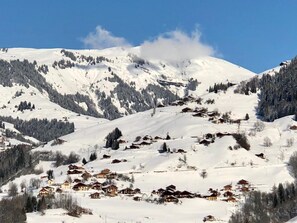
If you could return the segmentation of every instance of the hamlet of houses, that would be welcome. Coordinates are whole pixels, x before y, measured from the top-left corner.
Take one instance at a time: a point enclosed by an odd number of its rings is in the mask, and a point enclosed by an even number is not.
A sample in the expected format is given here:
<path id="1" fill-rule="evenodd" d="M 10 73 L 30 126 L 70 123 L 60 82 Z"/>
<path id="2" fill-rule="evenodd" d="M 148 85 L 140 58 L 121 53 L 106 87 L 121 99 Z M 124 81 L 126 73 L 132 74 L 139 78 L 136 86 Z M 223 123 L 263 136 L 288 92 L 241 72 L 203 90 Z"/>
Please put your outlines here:
<path id="1" fill-rule="evenodd" d="M 132 197 L 133 200 L 138 201 L 142 200 L 143 195 L 149 196 L 161 202 L 181 203 L 181 199 L 191 199 L 196 198 L 205 199 L 210 201 L 214 201 L 237 202 L 240 198 L 240 194 L 253 190 L 249 182 L 243 179 L 239 180 L 236 185 L 229 184 L 224 186 L 221 190 L 210 188 L 206 194 L 202 194 L 183 190 L 178 190 L 175 185 L 170 185 L 165 188 L 159 188 L 158 190 L 154 190 L 149 194 L 145 194 L 141 192 L 141 189 L 131 187 L 118 188 L 116 182 L 121 180 L 118 174 L 108 169 L 104 169 L 97 173 L 93 174 L 89 173 L 84 167 L 72 164 L 68 166 L 67 176 L 69 177 L 64 182 L 58 183 L 53 180 L 54 179 L 47 180 L 47 186 L 42 187 L 39 191 L 38 196 L 40 197 L 44 196 L 47 197 L 52 196 L 56 193 L 68 193 L 72 191 L 79 192 L 87 192 L 90 199 L 98 199 L 105 197 L 125 196 Z M 47 179 L 47 175 L 42 178 Z M 70 176 L 74 177 L 73 181 Z"/>

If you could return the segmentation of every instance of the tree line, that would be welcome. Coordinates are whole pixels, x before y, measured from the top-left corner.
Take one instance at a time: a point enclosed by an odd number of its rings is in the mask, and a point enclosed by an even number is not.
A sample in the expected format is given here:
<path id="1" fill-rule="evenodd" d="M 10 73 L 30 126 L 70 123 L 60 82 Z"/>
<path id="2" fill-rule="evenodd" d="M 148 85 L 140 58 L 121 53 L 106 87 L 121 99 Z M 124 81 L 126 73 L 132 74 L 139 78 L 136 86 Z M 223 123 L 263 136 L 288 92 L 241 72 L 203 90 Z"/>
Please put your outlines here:
<path id="1" fill-rule="evenodd" d="M 38 119 L 34 118 L 27 121 L 26 120 L 22 120 L 18 118 L 12 118 L 11 116 L 7 117 L 3 116 L 0 116 L 0 120 L 3 121 L 8 122 L 13 124 L 16 129 L 24 134 L 35 138 L 43 142 L 47 142 L 64 135 L 74 132 L 75 126 L 74 128 L 74 123 L 64 122 L 60 120 L 54 119 L 50 120 L 46 119 Z"/>

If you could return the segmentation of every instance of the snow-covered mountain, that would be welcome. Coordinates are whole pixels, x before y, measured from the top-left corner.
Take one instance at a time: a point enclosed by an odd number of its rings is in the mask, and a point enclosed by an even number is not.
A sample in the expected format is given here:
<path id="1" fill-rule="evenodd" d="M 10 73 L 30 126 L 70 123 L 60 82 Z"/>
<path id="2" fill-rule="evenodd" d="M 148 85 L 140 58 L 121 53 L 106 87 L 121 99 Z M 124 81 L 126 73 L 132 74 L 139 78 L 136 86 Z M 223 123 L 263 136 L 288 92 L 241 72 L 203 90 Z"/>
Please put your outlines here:
<path id="1" fill-rule="evenodd" d="M 286 181 L 290 182 L 294 180 L 287 170 L 287 162 L 294 149 L 294 143 L 297 139 L 294 128 L 296 122 L 289 116 L 264 124 L 257 117 L 256 110 L 258 99 L 257 93 L 246 94 L 235 94 L 236 84 L 256 76 L 256 74 L 221 59 L 209 57 L 195 59 L 174 64 L 163 61 L 146 61 L 139 58 L 138 48 L 129 49 L 114 48 L 103 50 L 74 50 L 52 49 L 47 50 L 25 49 L 10 49 L 0 52 L 0 74 L 6 74 L 6 79 L 0 78 L 0 115 L 16 117 L 25 120 L 36 118 L 56 119 L 73 122 L 75 126 L 74 132 L 35 148 L 32 152 L 60 152 L 65 155 L 75 152 L 80 155 L 80 160 L 76 165 L 81 166 L 83 157 L 87 161 L 80 174 L 68 174 L 69 168 L 66 164 L 55 168 L 52 161 L 40 161 L 37 168 L 42 167 L 44 173 L 38 175 L 32 174 L 19 177 L 14 180 L 18 185 L 25 180 L 28 186 L 31 178 L 42 178 L 40 188 L 29 188 L 33 195 L 38 195 L 42 187 L 62 188 L 62 194 L 71 194 L 82 207 L 91 209 L 93 215 L 82 215 L 79 219 L 65 215 L 66 211 L 61 209 L 47 210 L 43 216 L 38 213 L 27 213 L 27 223 L 33 223 L 43 221 L 54 222 L 203 222 L 204 217 L 213 216 L 216 222 L 226 222 L 245 198 L 245 190 L 270 191 L 273 185 Z M 119 192 L 116 196 L 110 196 L 100 190 L 100 199 L 91 199 L 90 195 L 98 191 L 94 189 L 73 190 L 74 182 L 67 188 L 63 187 L 64 180 L 84 179 L 81 175 L 84 171 L 93 175 L 83 180 L 85 185 L 91 185 L 95 182 L 116 185 L 119 191 L 128 187 L 140 189 L 141 193 L 128 196 Z M 174 184 L 178 203 L 170 202 L 170 195 L 164 205 L 157 202 L 161 195 L 153 192 Z M 119 148 L 106 148 L 106 136 L 118 127 L 122 135 L 117 141 Z M 104 169 L 108 169 L 119 176 L 112 180 L 94 177 Z M 208 88 L 221 83 L 232 83 L 227 89 L 208 92 Z M 45 172 L 52 169 L 55 177 L 54 182 L 48 183 Z M 25 101 L 35 105 L 34 109 L 19 109 L 20 104 Z M 240 145 L 238 135 L 245 135 L 250 146 Z M 4 193 L 0 194 L 0 198 L 7 196 L 8 184 L 2 187 Z M 88 162 L 90 155 L 95 153 L 98 159 Z M 177 193 L 188 191 L 188 199 Z M 245 186 L 239 182 L 243 179 L 248 182 Z M 267 136 L 272 144 L 267 147 Z M 6 123 L 9 128 L 14 129 L 12 125 Z M 226 195 L 227 190 L 233 194 Z"/>
<path id="2" fill-rule="evenodd" d="M 54 49 L 24 49 L 20 48 L 4 49 L 0 52 L 1 67 L 0 92 L 6 95 L 0 103 L 7 108 L 1 110 L 0 114 L 11 112 L 16 103 L 23 99 L 22 95 L 14 100 L 14 93 L 21 87 L 15 87 L 16 83 L 21 86 L 22 93 L 33 95 L 30 99 L 34 103 L 38 98 L 49 99 L 42 102 L 49 104 L 53 102 L 69 110 L 83 114 L 111 119 L 152 108 L 157 103 L 167 104 L 186 95 L 198 96 L 207 93 L 207 89 L 216 83 L 236 83 L 254 76 L 255 74 L 243 68 L 220 59 L 208 57 L 184 61 L 177 63 L 169 63 L 165 61 L 146 61 L 139 57 L 139 47 L 130 49 L 114 48 L 102 50 L 76 50 Z M 47 106 L 43 106 L 37 106 L 43 110 Z M 2 86 L 14 87 L 8 89 Z M 28 71 L 23 73 L 23 68 Z M 12 103 L 7 105 L 8 100 Z"/>

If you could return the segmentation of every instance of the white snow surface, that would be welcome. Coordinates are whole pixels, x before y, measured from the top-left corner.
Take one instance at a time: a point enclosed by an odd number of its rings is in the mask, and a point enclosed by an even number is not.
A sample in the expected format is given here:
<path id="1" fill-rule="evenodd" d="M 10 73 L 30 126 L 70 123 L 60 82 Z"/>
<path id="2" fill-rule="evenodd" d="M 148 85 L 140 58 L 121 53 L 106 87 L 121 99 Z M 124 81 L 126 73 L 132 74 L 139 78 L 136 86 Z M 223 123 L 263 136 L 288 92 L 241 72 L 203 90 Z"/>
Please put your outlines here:
<path id="1" fill-rule="evenodd" d="M 79 93 L 88 96 L 97 105 L 97 99 L 96 90 L 103 92 L 108 96 L 111 96 L 111 92 L 117 86 L 117 82 L 110 82 L 107 78 L 112 78 L 114 73 L 120 77 L 123 81 L 129 85 L 133 85 L 135 89 L 140 92 L 150 84 L 154 84 L 158 85 L 158 81 L 164 81 L 180 83 L 186 86 L 191 79 L 199 81 L 199 84 L 196 90 L 188 92 L 195 96 L 207 93 L 207 89 L 217 83 L 238 83 L 254 76 L 254 73 L 224 60 L 212 57 L 205 57 L 173 63 L 162 61 L 151 60 L 139 66 L 134 62 L 140 59 L 139 57 L 139 47 L 132 48 L 113 48 L 101 50 L 67 50 L 76 56 L 76 61 L 72 60 L 61 53 L 62 49 L 41 49 L 19 48 L 11 48 L 6 52 L 0 52 L 0 59 L 9 61 L 18 59 L 23 60 L 25 59 L 32 63 L 36 61 L 36 69 L 46 64 L 49 70 L 47 74 L 42 73 L 47 82 L 51 84 L 60 94 L 74 94 Z M 68 62 L 74 63 L 74 67 L 63 69 L 53 67 L 54 62 L 60 62 L 62 59 Z M 185 87 L 178 87 L 171 85 L 167 88 L 182 98 L 185 93 Z M 81 58 L 90 56 L 94 58 L 100 57 L 105 59 L 99 63 L 91 64 Z M 120 112 L 125 113 L 125 110 L 121 107 L 118 99 L 114 99 L 113 104 L 117 107 Z M 30 87 L 27 91 L 36 93 L 36 97 L 48 98 L 46 94 L 41 95 Z M 97 106 L 97 111 L 102 113 L 101 109 Z M 85 104 L 80 104 L 81 108 L 85 108 Z M 23 101 L 23 96 L 18 98 Z"/>
<path id="2" fill-rule="evenodd" d="M 238 181 L 242 179 L 248 180 L 254 190 L 271 191 L 272 186 L 282 182 L 290 182 L 294 180 L 287 170 L 287 162 L 291 154 L 295 151 L 294 146 L 286 147 L 286 140 L 292 138 L 297 142 L 296 132 L 287 128 L 295 123 L 290 115 L 270 123 L 265 123 L 264 131 L 251 135 L 254 123 L 258 120 L 255 109 L 258 99 L 256 94 L 244 95 L 232 93 L 236 86 L 230 88 L 225 92 L 207 93 L 206 89 L 213 84 L 229 81 L 236 83 L 254 77 L 253 73 L 223 60 L 210 57 L 181 62 L 180 64 L 170 64 L 160 61 L 151 61 L 140 69 L 131 65 L 129 53 L 137 55 L 138 47 L 128 50 L 120 48 L 101 50 L 69 50 L 77 55 L 103 56 L 115 62 L 103 62 L 94 66 L 81 63 L 79 67 L 63 70 L 51 68 L 51 64 L 56 60 L 62 59 L 61 49 L 51 49 L 41 50 L 16 48 L 0 54 L 0 58 L 6 60 L 21 59 L 36 60 L 38 65 L 49 64 L 50 72 L 44 77 L 62 93 L 83 92 L 92 96 L 91 84 L 107 93 L 113 88 L 112 84 L 104 79 L 110 75 L 107 69 L 109 67 L 128 83 L 134 80 L 137 89 L 143 88 L 149 83 L 155 83 L 163 73 L 169 81 L 185 82 L 191 78 L 196 79 L 202 83 L 192 95 L 203 97 L 202 106 L 193 101 L 183 106 L 170 106 L 156 109 L 156 113 L 152 116 L 153 110 L 138 113 L 111 121 L 75 114 L 49 101 L 48 97 L 32 87 L 27 88 L 20 86 L 0 87 L 0 115 L 10 115 L 24 119 L 39 118 L 50 118 L 67 119 L 75 124 L 75 132 L 60 138 L 66 141 L 60 145 L 52 146 L 50 142 L 34 151 L 60 151 L 66 155 L 73 151 L 87 160 L 92 152 L 96 152 L 98 159 L 83 166 L 89 172 L 93 174 L 107 168 L 114 172 L 125 174 L 135 179 L 134 188 L 140 188 L 144 197 L 150 196 L 151 191 L 173 184 L 181 191 L 186 190 L 204 195 L 209 194 L 209 188 L 221 190 L 225 185 L 230 184 L 235 188 Z M 209 201 L 202 198 L 182 199 L 180 204 L 167 203 L 159 205 L 142 201 L 137 202 L 126 196 L 106 197 L 99 199 L 90 199 L 89 194 L 95 191 L 76 192 L 68 190 L 78 201 L 80 206 L 92 209 L 93 215 L 83 215 L 79 218 L 74 218 L 67 215 L 65 209 L 46 210 L 45 215 L 34 213 L 27 214 L 27 223 L 48 222 L 79 222 L 83 223 L 106 222 L 201 222 L 206 215 L 213 215 L 217 222 L 227 222 L 230 216 L 240 205 L 243 200 L 242 192 L 236 191 L 238 202 L 230 203 L 223 201 Z M 205 107 L 210 111 L 218 110 L 220 113 L 231 112 L 231 119 L 243 119 L 248 112 L 250 119 L 241 121 L 240 125 L 227 123 L 215 124 L 209 121 L 207 117 L 193 117 L 193 113 L 180 113 L 185 106 L 190 108 Z M 216 137 L 215 142 L 207 146 L 199 144 L 199 140 L 207 133 L 220 133 L 245 133 L 252 148 L 248 151 L 242 148 L 230 150 L 236 143 L 232 136 Z M 48 169 L 54 169 L 55 183 L 63 183 L 67 177 L 68 166 L 53 167 L 53 163 L 42 161 L 37 165 L 45 171 L 40 175 L 25 175 L 13 180 L 19 185 L 24 179 L 28 183 L 32 177 L 41 178 Z M 125 141 L 117 151 L 105 147 L 105 136 L 117 127 L 124 135 L 120 138 Z M 165 138 L 169 133 L 171 140 L 161 139 L 135 150 L 124 150 L 132 144 L 137 136 L 158 136 Z M 20 112 L 15 110 L 15 105 L 27 99 L 35 104 L 36 110 Z M 187 153 L 159 153 L 158 151 L 165 141 L 171 150 L 183 149 Z M 267 135 L 272 141 L 272 147 L 263 147 L 263 140 Z M 129 186 L 128 182 L 115 181 L 119 189 Z M 128 161 L 112 165 L 113 159 L 125 159 Z M 2 186 L 3 192 L 0 197 L 5 197 L 9 184 Z M 204 168 L 208 172 L 205 180 L 199 175 Z M 215 104 L 205 104 L 206 99 L 215 99 Z M 13 97 L 21 88 L 24 93 L 19 97 Z M 186 155 L 187 165 L 182 165 L 180 160 Z M 110 155 L 111 159 L 101 159 L 104 154 Z M 254 156 L 263 152 L 265 159 Z M 47 182 L 43 181 L 41 186 L 46 186 Z M 40 190 L 33 190 L 35 196 Z"/>

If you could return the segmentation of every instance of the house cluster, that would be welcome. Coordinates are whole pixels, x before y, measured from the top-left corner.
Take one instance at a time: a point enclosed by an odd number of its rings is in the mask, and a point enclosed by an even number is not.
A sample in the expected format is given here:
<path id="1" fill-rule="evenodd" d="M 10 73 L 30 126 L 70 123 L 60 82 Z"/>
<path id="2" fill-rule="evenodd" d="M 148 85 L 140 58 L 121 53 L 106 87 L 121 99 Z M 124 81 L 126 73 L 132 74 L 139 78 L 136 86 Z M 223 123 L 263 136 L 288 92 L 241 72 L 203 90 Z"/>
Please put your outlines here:
<path id="1" fill-rule="evenodd" d="M 195 109 L 188 107 L 186 107 L 181 110 L 182 113 L 195 113 L 191 115 L 194 117 L 207 118 L 209 119 L 207 120 L 215 124 L 221 124 L 225 123 L 236 124 L 240 124 L 243 119 L 231 119 L 229 113 L 222 114 L 215 110 L 216 111 L 208 111 L 208 109 L 204 107 L 196 107 Z"/>
<path id="2" fill-rule="evenodd" d="M 225 185 L 220 191 L 212 189 L 211 187 L 209 190 L 209 195 L 202 196 L 202 198 L 213 201 L 219 200 L 229 202 L 237 202 L 240 197 L 240 193 L 249 192 L 247 191 L 253 190 L 249 182 L 243 179 L 240 179 L 235 186 L 232 186 L 232 184 Z"/>
<path id="3" fill-rule="evenodd" d="M 187 96 L 183 98 L 175 101 L 169 104 L 172 106 L 181 106 L 185 105 L 190 102 L 194 102 L 198 104 L 201 104 L 202 100 L 201 98 L 195 98 L 191 96 Z"/>
<path id="4" fill-rule="evenodd" d="M 215 133 L 210 133 L 204 134 L 202 138 L 200 139 L 199 140 L 199 144 L 203 144 L 204 146 L 208 146 L 210 144 L 215 142 L 215 139 L 216 137 L 221 138 L 225 136 L 232 136 L 232 133 L 224 132 L 225 133 L 219 132 Z"/>
<path id="5" fill-rule="evenodd" d="M 72 175 L 76 174 L 76 178 L 73 180 L 66 180 L 61 184 L 56 183 L 52 180 L 47 180 L 48 186 L 42 187 L 39 191 L 38 196 L 41 197 L 43 196 L 48 197 L 53 195 L 56 193 L 70 192 L 71 190 L 79 192 L 79 191 L 83 192 L 88 191 L 90 192 L 89 196 L 93 199 L 98 199 L 104 196 L 114 197 L 120 194 L 124 195 L 133 196 L 137 194 L 141 194 L 141 190 L 137 188 L 136 189 L 126 188 L 119 190 L 117 186 L 113 184 L 112 180 L 117 178 L 117 173 L 113 172 L 108 169 L 104 169 L 100 172 L 92 175 L 81 166 L 73 165 L 72 164 L 68 166 L 67 174 Z M 99 182 L 100 178 L 104 182 Z M 47 175 L 42 177 L 47 178 Z M 133 200 L 139 200 L 138 199 Z"/>
<path id="6" fill-rule="evenodd" d="M 163 202 L 171 202 L 178 203 L 180 198 L 194 198 L 200 196 L 198 195 L 185 190 L 183 191 L 176 190 L 176 186 L 174 185 L 170 185 L 165 188 L 166 189 L 161 188 L 157 190 L 153 190 L 152 193 L 153 195 L 157 195 L 165 201 Z"/>
<path id="7" fill-rule="evenodd" d="M 165 138 L 158 136 L 153 137 L 149 135 L 147 135 L 142 137 L 140 136 L 136 137 L 135 141 L 129 146 L 127 147 L 126 145 L 125 150 L 135 149 L 139 149 L 143 146 L 151 145 L 153 143 L 157 142 L 159 140 L 169 140 L 171 139 L 169 135 L 168 134 Z"/>

